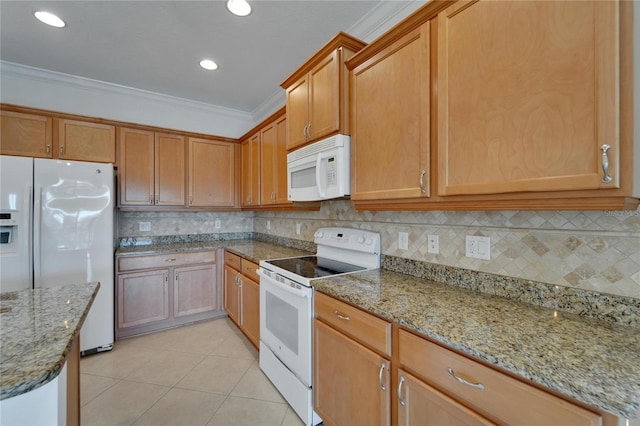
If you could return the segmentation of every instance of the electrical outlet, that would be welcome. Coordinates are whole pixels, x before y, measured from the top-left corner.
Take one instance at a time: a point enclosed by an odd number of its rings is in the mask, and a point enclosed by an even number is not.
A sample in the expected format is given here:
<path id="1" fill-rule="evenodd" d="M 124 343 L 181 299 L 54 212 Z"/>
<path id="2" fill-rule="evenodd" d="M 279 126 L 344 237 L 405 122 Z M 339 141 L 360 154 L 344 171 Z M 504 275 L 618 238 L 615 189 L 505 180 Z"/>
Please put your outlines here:
<path id="1" fill-rule="evenodd" d="M 490 238 L 481 236 L 466 236 L 465 253 L 466 257 L 481 259 L 486 260 L 490 260 Z"/>
<path id="2" fill-rule="evenodd" d="M 428 253 L 435 254 L 439 254 L 439 236 L 437 235 L 428 235 Z"/>
<path id="3" fill-rule="evenodd" d="M 151 228 L 150 222 L 139 222 L 139 231 L 144 232 L 148 232 L 152 229 Z"/>
<path id="4" fill-rule="evenodd" d="M 408 250 L 408 233 L 406 232 L 399 232 L 398 235 L 398 248 L 401 250 Z"/>
<path id="5" fill-rule="evenodd" d="M 220 229 L 221 227 L 221 220 L 219 219 L 215 219 L 214 225 L 215 229 Z"/>
<path id="6" fill-rule="evenodd" d="M 296 225 L 296 235 L 300 235 L 301 233 L 301 223 L 297 222 Z"/>
<path id="7" fill-rule="evenodd" d="M 270 230 L 271 228 L 271 221 L 269 220 L 267 220 L 267 225 L 266 223 L 267 230 Z"/>

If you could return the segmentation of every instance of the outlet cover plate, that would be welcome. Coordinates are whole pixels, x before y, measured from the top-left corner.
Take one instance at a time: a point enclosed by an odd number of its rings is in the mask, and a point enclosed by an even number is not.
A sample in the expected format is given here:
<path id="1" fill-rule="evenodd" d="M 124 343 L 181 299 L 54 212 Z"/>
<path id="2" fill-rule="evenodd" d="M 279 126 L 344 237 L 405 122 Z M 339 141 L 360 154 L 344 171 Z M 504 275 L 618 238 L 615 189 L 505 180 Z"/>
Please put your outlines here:
<path id="1" fill-rule="evenodd" d="M 428 253 L 435 254 L 439 254 L 439 236 L 437 235 L 428 235 L 428 239 L 427 243 L 428 245 L 427 250 L 428 248 Z"/>
<path id="2" fill-rule="evenodd" d="M 408 233 L 406 232 L 399 232 L 398 235 L 398 248 L 401 250 L 408 250 Z"/>
<path id="3" fill-rule="evenodd" d="M 490 237 L 476 236 L 466 236 L 465 253 L 466 257 L 467 257 L 485 260 L 490 260 Z"/>

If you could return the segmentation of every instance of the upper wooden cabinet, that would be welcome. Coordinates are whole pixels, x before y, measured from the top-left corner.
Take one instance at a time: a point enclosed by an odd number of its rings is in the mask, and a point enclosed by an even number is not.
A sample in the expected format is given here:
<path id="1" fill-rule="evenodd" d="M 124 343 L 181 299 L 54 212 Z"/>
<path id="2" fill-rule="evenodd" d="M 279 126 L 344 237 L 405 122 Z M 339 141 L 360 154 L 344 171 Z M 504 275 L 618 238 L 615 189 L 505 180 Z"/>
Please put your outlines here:
<path id="1" fill-rule="evenodd" d="M 53 158 L 69 160 L 111 163 L 115 162 L 115 126 L 84 121 L 65 119 L 55 119 L 45 116 L 0 110 L 1 129 L 0 153 L 4 155 L 13 155 L 43 158 Z"/>
<path id="2" fill-rule="evenodd" d="M 340 33 L 280 85 L 286 90 L 286 101 L 288 133 L 287 149 L 291 150 L 305 144 L 336 133 L 349 134 L 348 112 L 349 108 L 348 73 L 343 62 L 364 47 L 365 43 L 344 33 Z"/>
<path id="3" fill-rule="evenodd" d="M 75 120 L 63 119 L 54 119 L 54 128 L 57 128 L 57 145 L 56 154 L 57 158 L 69 160 L 86 161 L 108 163 L 115 163 L 116 158 L 115 135 L 115 126 L 109 125 Z"/>
<path id="4" fill-rule="evenodd" d="M 189 138 L 188 161 L 188 181 L 189 207 L 236 207 L 236 143 L 196 138 Z"/>
<path id="5" fill-rule="evenodd" d="M 618 188 L 620 183 L 619 156 L 619 80 L 620 68 L 618 59 L 619 5 L 616 1 L 548 2 L 527 1 L 512 2 L 474 1 L 457 3 L 438 15 L 438 194 L 443 195 Z"/>
<path id="6" fill-rule="evenodd" d="M 185 206 L 185 141 L 183 136 L 134 129 L 120 128 L 120 159 L 119 163 L 120 185 L 120 204 L 124 206 L 132 205 L 155 206 Z"/>
<path id="7" fill-rule="evenodd" d="M 427 22 L 396 41 L 380 52 L 352 69 L 351 92 L 352 101 L 351 200 L 370 200 L 429 197 L 430 176 L 429 163 L 430 137 L 429 133 L 430 115 L 429 95 L 430 91 L 429 55 L 430 51 L 430 23 Z"/>
<path id="8" fill-rule="evenodd" d="M 260 200 L 260 132 L 258 132 L 241 143 L 241 169 L 242 173 L 241 198 L 241 205 L 245 207 L 260 206 Z"/>
<path id="9" fill-rule="evenodd" d="M 286 115 L 282 114 L 277 118 L 260 130 L 260 173 L 261 201 L 262 205 L 275 205 L 292 204 L 288 201 L 287 192 L 288 188 L 287 183 L 287 158 L 286 143 L 287 139 L 286 128 Z"/>
<path id="10" fill-rule="evenodd" d="M 48 158 L 52 158 L 52 119 L 44 116 L 7 111 L 0 111 L 1 129 L 0 150 L 0 154 Z"/>
<path id="11" fill-rule="evenodd" d="M 352 121 L 352 199 L 358 209 L 565 209 L 578 210 L 636 208 L 640 201 L 640 169 L 633 145 L 633 81 L 631 45 L 632 23 L 630 2 L 609 1 L 557 2 L 500 2 L 476 1 L 430 2 L 346 62 L 351 71 Z"/>

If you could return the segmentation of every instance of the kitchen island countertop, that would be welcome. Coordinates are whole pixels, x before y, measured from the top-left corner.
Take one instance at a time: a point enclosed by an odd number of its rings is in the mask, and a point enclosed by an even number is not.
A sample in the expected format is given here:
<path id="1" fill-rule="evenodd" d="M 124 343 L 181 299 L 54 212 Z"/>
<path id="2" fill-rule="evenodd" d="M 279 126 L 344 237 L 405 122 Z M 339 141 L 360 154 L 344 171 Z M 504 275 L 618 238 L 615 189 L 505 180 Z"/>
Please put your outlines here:
<path id="1" fill-rule="evenodd" d="M 99 290 L 100 284 L 96 282 L 0 293 L 0 377 L 2 378 L 0 386 L 0 399 L 4 400 L 33 390 L 48 383 L 60 374 L 75 338 L 79 335 L 80 329 Z"/>
<path id="2" fill-rule="evenodd" d="M 584 403 L 610 413 L 627 418 L 637 418 L 640 401 L 640 327 L 615 325 L 549 309 L 385 270 L 373 270 L 317 280 L 313 284 L 315 289 L 360 307 L 463 353 Z"/>

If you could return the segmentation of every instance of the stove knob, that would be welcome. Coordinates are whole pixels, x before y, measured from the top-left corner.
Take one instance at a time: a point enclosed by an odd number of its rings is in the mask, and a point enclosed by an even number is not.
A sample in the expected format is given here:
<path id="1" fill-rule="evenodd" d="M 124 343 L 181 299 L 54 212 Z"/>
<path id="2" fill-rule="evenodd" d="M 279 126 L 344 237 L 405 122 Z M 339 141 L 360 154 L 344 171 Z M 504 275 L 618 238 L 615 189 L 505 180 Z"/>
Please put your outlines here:
<path id="1" fill-rule="evenodd" d="M 359 244 L 363 244 L 365 241 L 365 237 L 363 236 L 359 236 L 357 240 L 358 245 Z"/>
<path id="2" fill-rule="evenodd" d="M 315 233 L 315 237 L 319 239 L 323 238 L 324 234 L 322 231 L 318 231 Z"/>
<path id="3" fill-rule="evenodd" d="M 365 244 L 367 245 L 371 245 L 373 244 L 373 240 L 370 238 L 367 239 Z"/>

